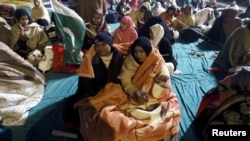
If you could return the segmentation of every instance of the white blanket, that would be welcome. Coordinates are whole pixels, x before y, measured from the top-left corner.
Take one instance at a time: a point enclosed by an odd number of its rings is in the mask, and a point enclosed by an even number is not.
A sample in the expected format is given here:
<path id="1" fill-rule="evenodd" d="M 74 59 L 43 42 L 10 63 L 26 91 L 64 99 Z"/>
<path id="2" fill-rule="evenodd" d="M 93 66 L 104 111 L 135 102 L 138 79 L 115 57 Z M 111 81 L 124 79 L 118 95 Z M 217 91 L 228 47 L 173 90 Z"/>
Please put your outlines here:
<path id="1" fill-rule="evenodd" d="M 29 114 L 29 110 L 38 104 L 42 98 L 44 91 L 44 86 L 45 80 L 42 74 L 27 61 L 19 56 L 14 52 L 4 43 L 0 42 L 0 100 L 0 117 L 2 120 L 2 124 L 6 126 L 19 126 L 24 125 Z"/>

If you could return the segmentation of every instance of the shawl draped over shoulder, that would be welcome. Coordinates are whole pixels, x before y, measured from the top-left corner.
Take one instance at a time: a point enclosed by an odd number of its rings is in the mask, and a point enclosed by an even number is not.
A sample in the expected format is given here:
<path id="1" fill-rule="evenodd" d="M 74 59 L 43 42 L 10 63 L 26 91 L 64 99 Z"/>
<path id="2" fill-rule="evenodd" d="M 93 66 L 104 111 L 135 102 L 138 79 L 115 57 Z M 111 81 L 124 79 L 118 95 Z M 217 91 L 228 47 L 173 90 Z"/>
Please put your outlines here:
<path id="1" fill-rule="evenodd" d="M 120 79 L 131 77 L 133 72 L 132 82 L 135 87 L 149 93 L 149 99 L 147 103 L 139 106 L 123 89 L 120 84 L 108 83 L 96 96 L 87 98 L 79 101 L 75 104 L 75 108 L 79 108 L 80 120 L 81 121 L 80 130 L 84 140 L 99 141 L 119 141 L 117 140 L 126 141 L 130 140 L 145 141 L 154 141 L 166 138 L 170 138 L 178 134 L 180 117 L 180 110 L 177 98 L 172 89 L 170 79 L 166 82 L 167 88 L 163 88 L 158 84 L 154 82 L 154 77 L 160 75 L 165 75 L 169 76 L 169 71 L 162 71 L 164 67 L 164 61 L 157 49 L 153 49 L 143 64 L 139 65 L 140 64 L 135 65 L 135 61 L 131 55 L 128 55 L 124 62 L 123 69 L 128 69 L 122 72 L 119 76 Z"/>
<path id="2" fill-rule="evenodd" d="M 26 44 L 31 50 L 35 49 L 39 46 L 45 46 L 50 44 L 50 41 L 47 35 L 41 27 L 36 23 L 32 23 L 24 27 L 25 36 L 26 35 L 28 39 L 26 43 Z M 14 47 L 17 42 L 19 38 L 20 32 L 21 34 L 21 29 L 19 28 L 17 24 L 16 24 L 11 27 L 11 34 L 13 38 L 11 39 L 13 39 L 11 44 L 11 48 L 15 48 Z"/>

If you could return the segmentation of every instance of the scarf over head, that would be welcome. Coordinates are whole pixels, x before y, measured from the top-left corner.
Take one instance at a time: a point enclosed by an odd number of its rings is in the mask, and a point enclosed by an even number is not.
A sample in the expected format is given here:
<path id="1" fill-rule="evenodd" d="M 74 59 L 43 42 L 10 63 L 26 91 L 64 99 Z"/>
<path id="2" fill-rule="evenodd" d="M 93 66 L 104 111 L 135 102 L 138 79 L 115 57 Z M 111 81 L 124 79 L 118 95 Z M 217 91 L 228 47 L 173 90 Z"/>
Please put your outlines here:
<path id="1" fill-rule="evenodd" d="M 18 22 L 20 20 L 22 16 L 28 16 L 29 20 L 29 23 L 28 24 L 32 23 L 31 22 L 30 16 L 29 16 L 28 12 L 24 9 L 17 9 L 15 12 L 15 18 Z"/>
<path id="2" fill-rule="evenodd" d="M 153 12 L 153 16 L 159 16 L 162 12 L 166 11 L 166 9 L 162 7 L 161 2 L 157 1 L 159 2 L 156 2 L 155 7 L 152 12 Z"/>
<path id="3" fill-rule="evenodd" d="M 141 46 L 142 48 L 145 52 L 148 57 L 149 54 L 152 50 L 152 46 L 150 40 L 146 37 L 142 37 L 144 36 L 140 37 L 136 40 L 134 42 L 131 47 L 131 53 L 133 54 L 134 51 L 136 46 Z"/>
<path id="4" fill-rule="evenodd" d="M 136 38 L 137 40 L 138 35 L 136 31 L 133 26 L 133 22 L 131 17 L 129 16 L 123 16 L 121 20 L 121 23 L 124 23 L 126 26 L 126 28 L 122 30 L 120 25 L 116 30 L 115 29 L 113 36 L 114 34 L 113 41 L 115 43 L 130 43 L 134 41 Z"/>
<path id="5" fill-rule="evenodd" d="M 153 34 L 153 40 L 151 40 L 153 46 L 158 48 L 158 45 L 161 40 L 162 39 L 164 35 L 164 31 L 163 27 L 159 24 L 156 24 L 150 27 L 150 28 Z"/>
<path id="6" fill-rule="evenodd" d="M 33 21 L 34 19 L 34 21 L 38 19 L 44 19 L 48 22 L 52 21 L 51 20 L 49 13 L 45 6 L 44 7 L 43 2 L 42 0 L 34 0 L 34 3 L 37 1 L 40 3 L 39 6 L 35 6 L 33 7 L 31 12 L 31 16 L 30 16 Z"/>

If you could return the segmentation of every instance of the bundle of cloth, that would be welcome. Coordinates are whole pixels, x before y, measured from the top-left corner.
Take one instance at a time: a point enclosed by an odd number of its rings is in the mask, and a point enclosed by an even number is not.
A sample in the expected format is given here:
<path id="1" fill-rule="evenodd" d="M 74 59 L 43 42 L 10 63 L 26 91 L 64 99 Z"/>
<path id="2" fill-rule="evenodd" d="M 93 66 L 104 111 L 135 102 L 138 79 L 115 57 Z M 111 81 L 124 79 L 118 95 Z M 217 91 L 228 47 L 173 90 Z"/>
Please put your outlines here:
<path id="1" fill-rule="evenodd" d="M 42 98 L 44 93 L 45 79 L 41 73 L 26 60 L 25 60 L 14 52 L 11 48 L 2 42 L 0 42 L 0 73 L 0 118 L 2 118 L 2 124 L 8 126 L 20 126 L 25 124 L 27 117 L 28 119 L 29 110 L 38 104 Z"/>

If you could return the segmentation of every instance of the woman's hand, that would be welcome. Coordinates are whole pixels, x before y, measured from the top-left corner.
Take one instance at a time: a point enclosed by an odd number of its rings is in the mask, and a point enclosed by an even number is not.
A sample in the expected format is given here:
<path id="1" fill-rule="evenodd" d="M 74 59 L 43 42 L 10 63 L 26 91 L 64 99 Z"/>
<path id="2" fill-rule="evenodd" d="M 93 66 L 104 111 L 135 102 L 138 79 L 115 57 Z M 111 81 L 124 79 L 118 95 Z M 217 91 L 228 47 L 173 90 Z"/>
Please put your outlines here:
<path id="1" fill-rule="evenodd" d="M 148 102 L 148 93 L 145 92 L 140 90 L 136 90 L 133 95 L 133 99 L 141 105 L 147 102 Z"/>
<path id="2" fill-rule="evenodd" d="M 27 40 L 27 37 L 24 33 L 24 27 L 20 24 L 18 24 L 19 27 L 21 31 L 19 37 L 20 40 L 25 41 Z"/>
<path id="3" fill-rule="evenodd" d="M 156 76 L 155 79 L 155 83 L 159 84 L 161 87 L 166 88 L 167 88 L 166 82 L 168 81 L 169 77 L 165 75 L 158 75 L 160 76 Z"/>

